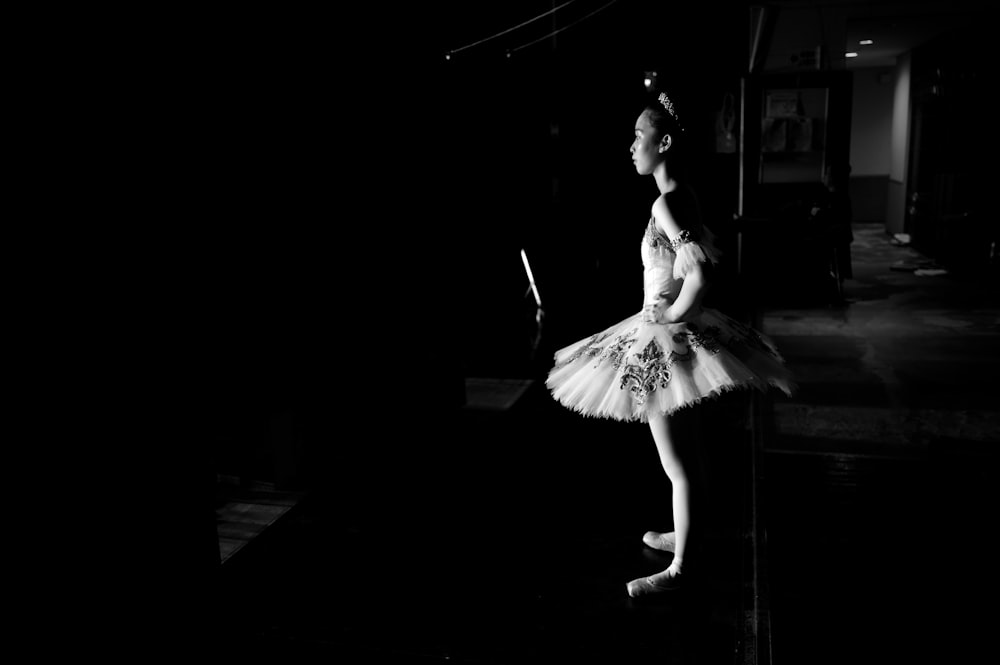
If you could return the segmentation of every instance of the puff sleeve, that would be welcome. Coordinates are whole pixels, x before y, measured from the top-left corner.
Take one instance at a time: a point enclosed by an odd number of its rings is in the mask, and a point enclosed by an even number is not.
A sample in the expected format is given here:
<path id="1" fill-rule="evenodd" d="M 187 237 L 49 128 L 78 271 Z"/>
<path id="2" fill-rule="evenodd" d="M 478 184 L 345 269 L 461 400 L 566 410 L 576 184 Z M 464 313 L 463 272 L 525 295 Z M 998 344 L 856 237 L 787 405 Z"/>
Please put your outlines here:
<path id="1" fill-rule="evenodd" d="M 702 233 L 696 238 L 689 230 L 682 230 L 675 238 L 670 241 L 670 246 L 675 255 L 673 266 L 673 278 L 682 280 L 696 264 L 709 262 L 713 264 L 718 262 L 720 254 L 719 250 L 714 247 L 712 234 L 706 229 L 702 229 Z"/>

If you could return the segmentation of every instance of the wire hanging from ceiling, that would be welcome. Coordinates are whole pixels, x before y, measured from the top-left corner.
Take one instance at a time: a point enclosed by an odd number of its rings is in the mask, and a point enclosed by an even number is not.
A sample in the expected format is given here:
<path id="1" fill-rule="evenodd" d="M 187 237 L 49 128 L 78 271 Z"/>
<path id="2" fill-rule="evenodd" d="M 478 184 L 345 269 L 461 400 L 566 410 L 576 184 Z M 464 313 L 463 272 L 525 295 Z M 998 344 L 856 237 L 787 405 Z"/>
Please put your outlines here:
<path id="1" fill-rule="evenodd" d="M 603 11 L 619 0 L 611 0 L 604 5 L 565 26 L 554 31 L 544 36 L 516 47 L 507 51 L 508 58 L 514 53 L 523 49 L 552 37 Z"/>
<path id="2" fill-rule="evenodd" d="M 552 14 L 575 2 L 577 0 L 569 0 L 556 7 L 533 18 L 488 37 L 447 52 L 445 58 L 450 60 L 451 56 L 460 52 L 487 42 L 514 31 L 520 28 L 535 22 Z"/>

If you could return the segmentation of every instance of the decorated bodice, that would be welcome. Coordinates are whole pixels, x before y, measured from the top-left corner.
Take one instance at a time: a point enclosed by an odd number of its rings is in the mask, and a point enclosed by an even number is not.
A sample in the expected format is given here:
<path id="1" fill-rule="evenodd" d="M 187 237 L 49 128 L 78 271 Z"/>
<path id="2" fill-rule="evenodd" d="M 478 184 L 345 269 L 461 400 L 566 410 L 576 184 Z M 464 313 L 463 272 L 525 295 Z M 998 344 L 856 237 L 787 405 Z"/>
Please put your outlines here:
<path id="1" fill-rule="evenodd" d="M 705 228 L 696 235 L 687 230 L 683 230 L 672 240 L 658 228 L 652 217 L 646 228 L 641 247 L 641 254 L 644 271 L 644 305 L 653 303 L 662 298 L 673 301 L 679 294 L 684 277 L 694 264 L 717 260 L 717 253 Z"/>

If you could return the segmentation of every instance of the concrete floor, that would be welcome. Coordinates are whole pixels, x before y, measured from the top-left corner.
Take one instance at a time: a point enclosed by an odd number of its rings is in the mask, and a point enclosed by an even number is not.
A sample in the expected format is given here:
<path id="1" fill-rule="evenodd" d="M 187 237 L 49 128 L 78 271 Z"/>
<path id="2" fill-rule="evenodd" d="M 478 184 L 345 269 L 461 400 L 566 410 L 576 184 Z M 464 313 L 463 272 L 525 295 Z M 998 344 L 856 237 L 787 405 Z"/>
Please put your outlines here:
<path id="1" fill-rule="evenodd" d="M 1000 458 L 1000 403 L 997 378 L 1000 365 L 1000 291 L 981 275 L 920 275 L 911 269 L 933 262 L 908 247 L 893 245 L 880 226 L 856 228 L 853 279 L 846 281 L 844 306 L 767 307 L 761 324 L 781 348 L 801 385 L 794 398 L 776 397 L 771 403 L 771 429 L 764 438 L 763 519 L 767 527 L 773 661 L 777 663 L 970 662 L 995 628 L 997 577 L 989 546 L 1000 490 L 993 477 Z"/>

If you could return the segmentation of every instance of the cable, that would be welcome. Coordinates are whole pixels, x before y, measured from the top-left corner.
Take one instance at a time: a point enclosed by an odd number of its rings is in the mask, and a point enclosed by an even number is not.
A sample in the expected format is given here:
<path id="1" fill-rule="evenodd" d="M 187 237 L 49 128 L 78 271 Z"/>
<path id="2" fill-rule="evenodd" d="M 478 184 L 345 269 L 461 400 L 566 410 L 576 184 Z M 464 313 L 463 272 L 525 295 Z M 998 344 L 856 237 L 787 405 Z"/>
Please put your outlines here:
<path id="1" fill-rule="evenodd" d="M 576 1 L 577 0 L 568 0 L 568 1 L 540 15 L 488 37 L 459 48 L 451 50 L 446 54 L 446 59 L 450 59 L 451 55 L 489 41 L 523 27 L 554 13 L 559 10 Z"/>
<path id="2" fill-rule="evenodd" d="M 517 47 L 508 51 L 508 56 L 513 53 L 520 50 L 544 40 L 548 39 L 564 31 L 606 9 L 617 2 L 619 0 L 611 0 L 611 1 L 564 27 L 554 31 L 542 37 Z"/>

